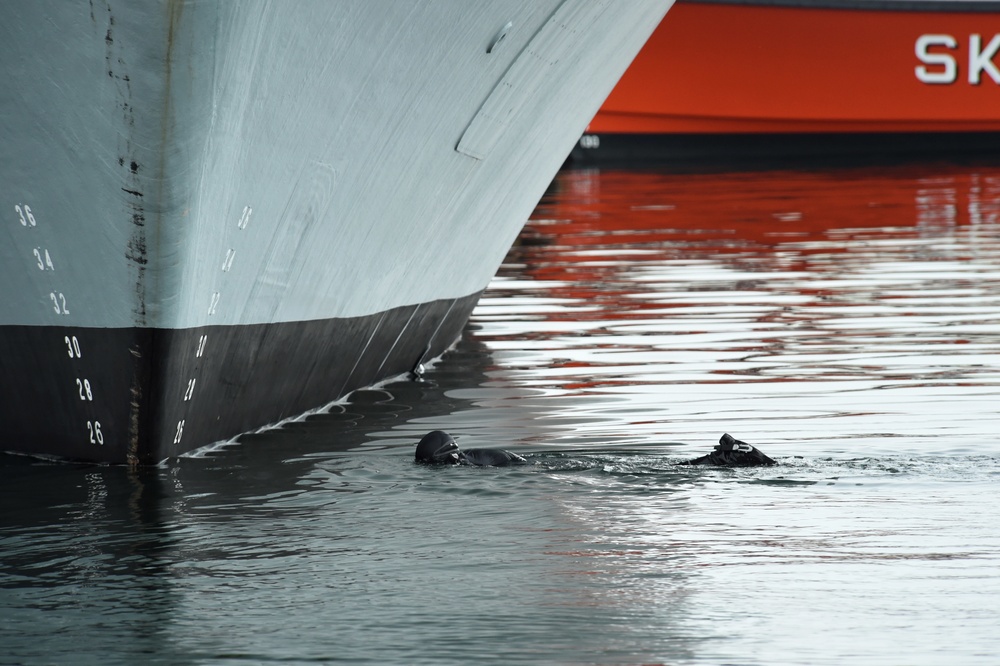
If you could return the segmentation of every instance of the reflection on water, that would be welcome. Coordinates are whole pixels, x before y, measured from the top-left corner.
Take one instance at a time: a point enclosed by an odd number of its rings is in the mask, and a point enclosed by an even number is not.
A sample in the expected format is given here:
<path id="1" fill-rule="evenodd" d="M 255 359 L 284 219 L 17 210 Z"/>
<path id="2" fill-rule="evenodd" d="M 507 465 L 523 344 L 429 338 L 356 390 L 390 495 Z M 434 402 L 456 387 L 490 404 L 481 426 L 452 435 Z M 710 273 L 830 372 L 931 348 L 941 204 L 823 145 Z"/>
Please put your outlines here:
<path id="1" fill-rule="evenodd" d="M 900 167 L 895 169 L 686 175 L 585 171 L 565 171 L 538 210 L 475 315 L 483 339 L 505 371 L 503 382 L 544 390 L 548 402 L 586 394 L 603 400 L 622 397 L 623 410 L 586 408 L 588 426 L 575 428 L 569 441 L 594 441 L 620 434 L 628 418 L 630 441 L 699 441 L 728 430 L 749 441 L 776 442 L 776 453 L 805 453 L 816 439 L 827 449 L 854 451 L 852 440 L 862 438 L 865 452 L 974 447 L 997 420 L 992 397 L 1000 375 L 996 360 L 1000 323 L 1000 170 Z"/>
<path id="2" fill-rule="evenodd" d="M 463 339 L 417 381 L 402 378 L 356 394 L 328 411 L 150 471 L 48 464 L 21 458 L 0 459 L 0 664 L 227 663 L 584 664 L 883 664 L 992 663 L 1000 649 L 1000 528 L 993 511 L 1000 470 L 996 392 L 1000 341 L 1000 169 L 922 165 L 882 169 L 698 174 L 565 171 L 554 183 L 476 311 Z M 463 447 L 501 445 L 528 455 L 532 465 L 503 469 L 433 468 L 412 463 L 415 440 L 431 428 L 451 431 Z M 758 445 L 781 464 L 771 468 L 728 470 L 675 466 L 677 461 L 705 453 L 724 431 Z"/>

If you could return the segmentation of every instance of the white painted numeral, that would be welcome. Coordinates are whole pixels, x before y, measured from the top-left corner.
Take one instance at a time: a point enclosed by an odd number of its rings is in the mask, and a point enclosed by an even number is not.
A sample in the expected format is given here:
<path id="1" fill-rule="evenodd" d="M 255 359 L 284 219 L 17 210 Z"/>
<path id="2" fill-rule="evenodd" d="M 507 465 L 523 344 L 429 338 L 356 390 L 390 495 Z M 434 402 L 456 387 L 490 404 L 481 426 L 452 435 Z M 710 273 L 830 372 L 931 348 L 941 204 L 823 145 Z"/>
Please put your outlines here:
<path id="1" fill-rule="evenodd" d="M 70 315 L 70 311 L 68 310 L 65 297 L 62 293 L 50 292 L 50 297 L 53 303 L 53 310 L 58 314 Z"/>
<path id="2" fill-rule="evenodd" d="M 22 205 L 18 204 L 15 208 L 19 216 L 21 225 L 25 227 L 36 227 L 36 222 L 29 206 L 24 205 L 22 210 Z"/>
<path id="3" fill-rule="evenodd" d="M 70 358 L 81 358 L 82 356 L 80 344 L 76 336 L 64 336 L 64 340 L 67 346 L 67 351 Z"/>
<path id="4" fill-rule="evenodd" d="M 235 250 L 231 248 L 228 251 L 225 259 L 222 266 L 222 272 L 228 272 L 231 268 L 235 254 Z"/>
<path id="5" fill-rule="evenodd" d="M 207 340 L 207 335 L 200 336 L 198 345 L 196 351 L 196 357 L 201 357 L 203 356 Z"/>
<path id="6" fill-rule="evenodd" d="M 188 402 L 192 398 L 195 385 L 196 381 L 196 378 L 191 378 L 188 383 L 186 392 L 185 392 L 183 400 Z"/>
<path id="7" fill-rule="evenodd" d="M 215 314 L 216 309 L 220 299 L 220 292 L 214 292 L 211 301 L 208 313 L 210 316 Z"/>
<path id="8" fill-rule="evenodd" d="M 37 264 L 40 270 L 54 270 L 54 266 L 47 249 L 35 248 L 33 252 L 35 256 Z"/>
<path id="9" fill-rule="evenodd" d="M 179 444 L 182 438 L 184 426 L 186 421 L 182 419 L 178 422 L 177 427 L 176 433 L 173 442 L 175 444 Z"/>
<path id="10" fill-rule="evenodd" d="M 90 442 L 93 444 L 104 445 L 104 440 L 103 435 L 99 421 L 87 421 L 87 427 L 88 429 Z"/>
<path id="11" fill-rule="evenodd" d="M 76 381 L 78 388 L 79 396 L 82 401 L 93 401 L 93 396 L 91 386 L 88 379 L 82 379 L 77 378 Z"/>
<path id="12" fill-rule="evenodd" d="M 238 223 L 238 228 L 242 230 L 246 228 L 252 213 L 252 208 L 249 206 L 245 206 L 244 210 Z"/>

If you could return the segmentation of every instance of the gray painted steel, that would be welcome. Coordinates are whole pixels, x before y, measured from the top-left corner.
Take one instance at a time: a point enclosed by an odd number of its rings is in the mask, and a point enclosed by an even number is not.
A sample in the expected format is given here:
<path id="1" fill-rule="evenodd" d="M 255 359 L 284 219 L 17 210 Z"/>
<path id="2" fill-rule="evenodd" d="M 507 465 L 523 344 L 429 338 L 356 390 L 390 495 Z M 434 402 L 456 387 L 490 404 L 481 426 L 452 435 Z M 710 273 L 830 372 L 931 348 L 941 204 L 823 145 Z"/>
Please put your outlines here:
<path id="1" fill-rule="evenodd" d="M 120 1 L 24 0 L 0 4 L 0 60 L 4 64 L 0 104 L 0 142 L 4 148 L 0 188 L 5 243 L 0 244 L 0 324 L 178 328 L 359 316 L 436 299 L 466 296 L 484 288 L 537 200 L 595 111 L 670 4 L 659 0 L 523 0 L 403 2 L 392 0 L 256 2 L 138 0 Z M 492 117 L 485 150 L 473 157 L 455 148 L 480 125 L 500 94 L 503 118 Z M 487 54 L 500 28 L 512 23 L 505 38 Z M 20 225 L 29 210 L 35 226 Z"/>
<path id="2" fill-rule="evenodd" d="M 523 224 L 591 117 L 669 7 L 670 0 L 341 0 L 77 0 L 11 0 L 0 4 L 0 335 L 7 347 L 0 361 L 0 412 L 17 450 L 110 462 L 153 462 L 321 406 L 364 384 L 404 371 L 425 354 L 439 354 L 453 339 Z"/>

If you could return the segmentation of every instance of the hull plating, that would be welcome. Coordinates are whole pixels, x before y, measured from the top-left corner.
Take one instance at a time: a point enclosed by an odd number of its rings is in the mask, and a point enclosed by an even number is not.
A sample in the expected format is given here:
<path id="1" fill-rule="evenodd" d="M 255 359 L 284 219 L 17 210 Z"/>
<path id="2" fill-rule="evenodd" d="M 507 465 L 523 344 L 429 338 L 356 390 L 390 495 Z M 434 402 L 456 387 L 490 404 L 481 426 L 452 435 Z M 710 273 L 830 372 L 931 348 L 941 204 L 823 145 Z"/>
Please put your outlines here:
<path id="1" fill-rule="evenodd" d="M 868 136 L 854 142 L 853 151 L 895 150 L 910 135 L 909 148 L 995 150 L 1000 134 L 1000 22 L 1000 3 L 887 0 L 680 1 L 655 31 L 592 122 L 578 153 L 635 154 L 643 136 L 661 138 L 649 144 L 649 150 L 663 155 L 683 154 L 700 140 L 711 151 L 727 141 L 738 151 L 758 143 L 758 154 L 801 150 L 811 141 L 814 153 L 841 152 L 846 144 L 834 137 Z M 953 140 L 925 141 L 928 135 L 951 135 Z M 982 136 L 997 135 L 984 146 Z"/>
<path id="2" fill-rule="evenodd" d="M 8 351 L 0 381 L 10 445 L 19 450 L 93 460 L 150 462 L 279 420 L 336 399 L 351 389 L 407 370 L 426 349 L 435 355 L 453 341 L 472 306 L 584 126 L 670 4 L 657 1 L 534 0 L 401 2 L 81 2 L 31 0 L 0 7 L 0 59 L 6 65 L 0 103 L 0 143 L 6 152 L 0 180 L 4 241 L 0 248 L 0 333 Z"/>

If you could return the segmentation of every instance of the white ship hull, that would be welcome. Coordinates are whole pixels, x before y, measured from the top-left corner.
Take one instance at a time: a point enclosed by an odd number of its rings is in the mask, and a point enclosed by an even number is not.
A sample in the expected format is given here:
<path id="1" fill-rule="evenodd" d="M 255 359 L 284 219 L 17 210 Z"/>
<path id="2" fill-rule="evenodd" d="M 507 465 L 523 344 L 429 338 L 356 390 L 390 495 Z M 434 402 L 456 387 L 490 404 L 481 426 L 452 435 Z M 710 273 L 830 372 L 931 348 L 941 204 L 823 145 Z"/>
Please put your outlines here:
<path id="1" fill-rule="evenodd" d="M 401 2 L 389 0 L 254 2 L 194 1 L 26 0 L 0 5 L 0 59 L 4 64 L 0 111 L 2 234 L 0 249 L 0 336 L 7 351 L 0 363 L 0 408 L 7 449 L 96 461 L 150 463 L 293 416 L 437 355 L 453 341 L 528 215 L 601 102 L 670 5 L 660 0 L 526 0 Z"/>

